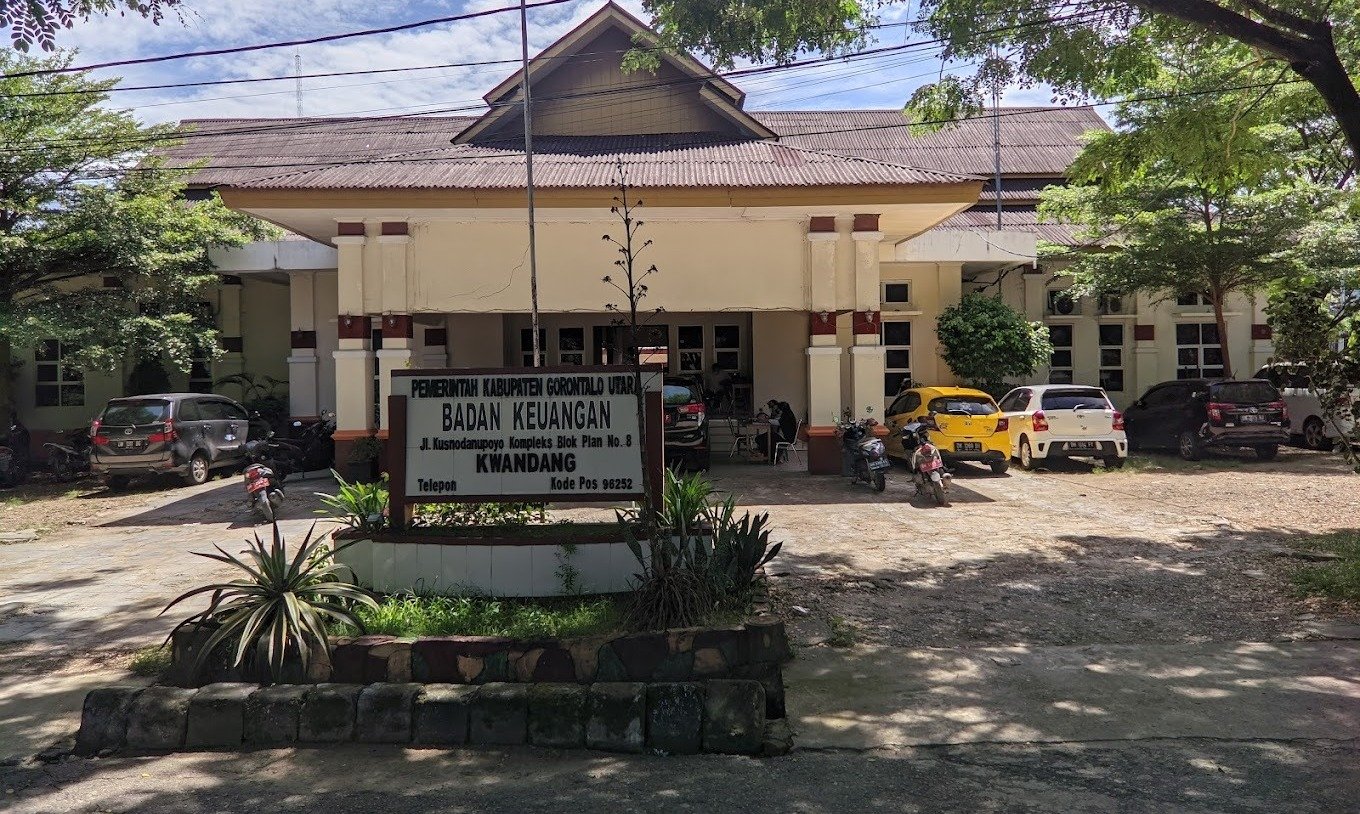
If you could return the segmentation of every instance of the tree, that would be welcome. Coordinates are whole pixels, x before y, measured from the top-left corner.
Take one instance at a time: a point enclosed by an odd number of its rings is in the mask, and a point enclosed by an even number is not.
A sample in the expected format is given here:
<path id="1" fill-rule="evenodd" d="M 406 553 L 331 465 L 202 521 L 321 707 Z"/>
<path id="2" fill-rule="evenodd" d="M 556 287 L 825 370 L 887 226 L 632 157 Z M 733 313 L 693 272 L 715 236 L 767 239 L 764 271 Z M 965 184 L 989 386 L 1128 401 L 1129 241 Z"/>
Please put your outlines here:
<path id="1" fill-rule="evenodd" d="M 1048 363 L 1053 350 L 1046 327 L 1041 322 L 1029 322 L 999 298 L 973 293 L 964 296 L 959 303 L 942 310 L 937 322 L 937 333 L 941 347 L 941 356 L 953 372 L 969 384 L 996 395 L 1007 388 L 1003 381 L 1008 377 L 1029 377 L 1039 367 Z"/>
<path id="2" fill-rule="evenodd" d="M 1360 10 L 1354 0 L 1327 4 L 1306 0 L 1049 0 L 1045 2 L 1002 0 L 921 0 L 918 29 L 943 43 L 946 59 L 977 62 L 978 68 L 970 77 L 946 77 L 914 94 L 909 110 L 924 120 L 947 118 L 977 107 L 995 85 L 1047 83 L 1062 97 L 1115 97 L 1137 91 L 1159 62 L 1158 46 L 1170 42 L 1230 42 L 1240 45 L 1239 84 L 1246 84 L 1288 73 L 1309 84 L 1339 127 L 1352 155 L 1360 154 L 1360 97 L 1349 74 L 1360 56 Z M 697 50 L 722 67 L 738 60 L 786 62 L 805 50 L 833 54 L 860 47 L 887 2 L 869 0 L 643 0 L 665 47 Z"/>
<path id="3" fill-rule="evenodd" d="M 46 51 L 56 48 L 55 35 L 59 28 L 69 28 L 78 20 L 87 18 L 96 13 L 108 13 L 116 10 L 122 13 L 133 12 L 159 23 L 167 9 L 178 6 L 182 0 L 0 0 L 0 25 L 10 29 L 13 48 L 26 52 L 35 41 Z"/>
<path id="4" fill-rule="evenodd" d="M 1158 298 L 1204 295 L 1214 312 L 1225 376 L 1233 375 L 1224 308 L 1228 295 L 1259 290 L 1272 281 L 1345 262 L 1346 253 L 1355 249 L 1353 221 L 1345 208 L 1347 196 L 1330 185 L 1313 184 L 1298 156 L 1298 134 L 1270 120 L 1273 111 L 1235 96 L 1154 94 L 1152 99 L 1122 104 L 1116 112 L 1118 131 L 1093 135 L 1068 173 L 1072 187 L 1046 189 L 1040 214 L 1083 226 L 1083 235 L 1101 248 L 1062 256 L 1074 259 L 1068 271 L 1079 294 L 1147 292 Z M 1194 89 L 1219 80 L 1213 72 L 1202 73 L 1203 55 L 1175 46 L 1162 49 L 1159 68 L 1144 81 L 1154 91 L 1175 87 Z"/>
<path id="5" fill-rule="evenodd" d="M 101 107 L 114 80 L 96 81 L 82 73 L 0 79 L 0 143 L 4 144 L 0 169 L 0 371 L 10 372 L 12 350 L 55 338 L 66 346 L 71 366 L 117 371 L 127 359 L 162 358 L 186 371 L 195 355 L 215 355 L 216 333 L 200 316 L 203 293 L 219 283 L 208 257 L 209 247 L 239 244 L 266 231 L 255 220 L 229 211 L 216 199 L 190 204 L 183 199 L 183 173 L 162 170 L 146 146 L 167 135 L 167 129 L 141 127 L 129 113 Z M 0 73 L 69 65 L 71 54 L 38 60 L 0 50 Z M 9 414 L 11 377 L 0 374 L 0 414 Z M 63 95 L 16 96 L 57 91 Z"/>

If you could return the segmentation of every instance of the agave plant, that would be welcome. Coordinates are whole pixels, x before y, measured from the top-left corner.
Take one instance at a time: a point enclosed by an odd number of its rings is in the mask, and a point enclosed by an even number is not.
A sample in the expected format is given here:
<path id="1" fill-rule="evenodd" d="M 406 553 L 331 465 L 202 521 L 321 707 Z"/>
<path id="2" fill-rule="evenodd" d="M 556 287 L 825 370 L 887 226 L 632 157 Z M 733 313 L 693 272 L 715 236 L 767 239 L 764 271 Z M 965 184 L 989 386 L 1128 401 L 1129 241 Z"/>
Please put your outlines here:
<path id="1" fill-rule="evenodd" d="M 324 653 L 328 646 L 327 621 L 339 622 L 363 630 L 363 624 L 353 610 L 356 605 L 379 606 L 372 594 L 343 576 L 349 567 L 333 562 L 324 537 L 314 537 L 314 525 L 300 545 L 290 550 L 276 523 L 268 544 L 257 533 L 240 556 L 229 554 L 218 545 L 216 553 L 193 552 L 200 556 L 233 566 L 243 573 L 235 580 L 203 586 L 183 594 L 167 605 L 162 614 L 181 602 L 202 594 L 211 594 L 208 607 L 179 623 L 169 636 L 186 627 L 207 624 L 217 627 L 200 649 L 194 670 L 197 674 L 207 657 L 226 641 L 235 643 L 233 666 L 240 666 L 252 648 L 262 648 L 274 682 L 280 682 L 290 653 L 296 653 L 305 671 L 313 647 Z"/>
<path id="2" fill-rule="evenodd" d="M 317 511 L 318 514 L 326 514 L 359 531 L 367 533 L 381 530 L 386 522 L 386 512 L 389 496 L 388 486 L 385 480 L 372 483 L 348 482 L 335 470 L 330 470 L 338 485 L 338 492 L 334 495 L 321 492 L 315 493 L 326 508 Z"/>

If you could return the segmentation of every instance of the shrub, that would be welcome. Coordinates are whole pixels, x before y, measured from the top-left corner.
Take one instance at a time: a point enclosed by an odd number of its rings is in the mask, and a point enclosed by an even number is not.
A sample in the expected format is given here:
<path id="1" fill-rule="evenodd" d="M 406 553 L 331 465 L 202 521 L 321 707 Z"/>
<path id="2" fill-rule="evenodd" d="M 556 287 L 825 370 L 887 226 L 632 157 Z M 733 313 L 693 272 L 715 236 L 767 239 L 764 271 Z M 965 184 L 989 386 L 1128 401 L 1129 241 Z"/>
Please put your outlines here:
<path id="1" fill-rule="evenodd" d="M 937 333 L 942 357 L 952 371 L 972 386 L 997 395 L 1008 389 L 1003 382 L 1006 377 L 1029 377 L 1038 367 L 1048 363 L 1053 348 L 1043 323 L 1026 321 L 1022 315 L 997 298 L 979 294 L 968 294 L 959 303 L 943 310 L 938 318 Z"/>
<path id="2" fill-rule="evenodd" d="M 169 635 L 190 626 L 216 627 L 200 650 L 194 670 L 196 674 L 208 656 L 223 644 L 234 647 L 233 665 L 241 666 L 252 650 L 261 650 L 274 681 L 280 681 L 290 656 L 299 659 L 305 671 L 312 652 L 328 652 L 327 622 L 336 622 L 363 630 L 363 622 L 355 613 L 356 606 L 377 606 L 373 595 L 341 576 L 349 568 L 332 562 L 324 537 L 313 538 L 314 527 L 295 550 L 289 550 L 276 522 L 270 543 L 265 543 L 257 533 L 240 556 L 231 555 L 216 545 L 218 554 L 193 552 L 197 555 L 232 566 L 242 572 L 240 579 L 198 587 L 173 600 L 162 612 L 200 594 L 210 594 L 209 606 L 179 623 Z"/>
<path id="3" fill-rule="evenodd" d="M 386 480 L 369 483 L 358 482 L 352 483 L 346 481 L 334 470 L 330 470 L 339 487 L 336 495 L 319 492 L 315 493 L 326 508 L 322 509 L 316 513 L 334 517 L 349 527 L 365 533 L 380 531 L 385 526 L 389 492 Z"/>
<path id="4" fill-rule="evenodd" d="M 484 526 L 518 526 L 544 522 L 546 518 L 546 503 L 491 503 L 469 504 L 444 503 L 436 504 L 419 504 L 414 507 L 413 525 L 421 527 Z"/>
<path id="5" fill-rule="evenodd" d="M 592 635 L 617 631 L 622 624 L 618 601 L 610 598 L 535 600 L 504 599 L 474 596 L 451 596 L 402 594 L 385 598 L 377 605 L 356 608 L 356 615 L 369 633 L 409 637 L 458 635 L 510 637 L 520 639 L 551 638 Z"/>

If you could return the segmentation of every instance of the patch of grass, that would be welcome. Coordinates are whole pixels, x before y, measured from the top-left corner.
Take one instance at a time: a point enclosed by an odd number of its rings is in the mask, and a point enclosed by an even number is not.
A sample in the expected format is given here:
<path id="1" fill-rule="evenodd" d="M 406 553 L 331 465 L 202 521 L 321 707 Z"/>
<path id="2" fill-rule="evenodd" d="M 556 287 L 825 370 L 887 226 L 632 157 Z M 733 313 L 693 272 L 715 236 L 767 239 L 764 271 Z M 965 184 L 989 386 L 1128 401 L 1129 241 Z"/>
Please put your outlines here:
<path id="1" fill-rule="evenodd" d="M 1192 462 L 1184 460 L 1173 454 L 1158 455 L 1140 454 L 1132 454 L 1127 457 L 1124 467 L 1117 469 L 1109 469 L 1098 463 L 1093 466 L 1092 473 L 1109 475 L 1176 472 L 1214 471 L 1237 469 L 1253 461 L 1238 457 L 1217 457 L 1207 456 L 1199 461 Z"/>
<path id="2" fill-rule="evenodd" d="M 359 608 L 356 615 L 363 621 L 367 633 L 408 637 L 454 635 L 499 636 L 520 639 L 574 637 L 614 632 L 622 629 L 623 615 L 620 605 L 614 598 L 573 598 L 538 600 L 478 597 L 399 595 L 384 598 L 377 608 Z M 339 629 L 338 635 L 354 635 L 353 629 Z"/>
<path id="3" fill-rule="evenodd" d="M 828 621 L 831 632 L 825 643 L 831 647 L 846 648 L 853 646 L 857 641 L 858 629 L 853 623 L 843 617 L 831 616 Z"/>
<path id="4" fill-rule="evenodd" d="M 130 661 L 129 667 L 133 673 L 140 676 L 155 677 L 160 676 L 170 667 L 172 655 L 170 647 L 166 645 L 152 645 L 141 649 L 135 652 Z"/>
<path id="5" fill-rule="evenodd" d="M 1296 587 L 1302 594 L 1352 602 L 1360 602 L 1360 531 L 1353 530 L 1302 538 L 1294 542 L 1295 547 L 1307 550 L 1327 552 L 1338 555 L 1340 559 L 1303 566 L 1293 576 Z"/>

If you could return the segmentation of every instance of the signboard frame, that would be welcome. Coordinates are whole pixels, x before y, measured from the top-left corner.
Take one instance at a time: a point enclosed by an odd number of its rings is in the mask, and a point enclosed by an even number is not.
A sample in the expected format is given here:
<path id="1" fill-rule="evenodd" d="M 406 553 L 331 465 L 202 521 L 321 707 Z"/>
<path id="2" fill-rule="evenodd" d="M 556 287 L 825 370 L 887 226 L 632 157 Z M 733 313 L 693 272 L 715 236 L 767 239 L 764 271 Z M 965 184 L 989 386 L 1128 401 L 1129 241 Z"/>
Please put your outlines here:
<path id="1" fill-rule="evenodd" d="M 606 503 L 645 499 L 645 493 L 610 493 L 450 495 L 413 495 L 408 493 L 408 396 L 393 394 L 388 398 L 387 411 L 389 421 L 386 467 L 389 478 L 389 520 L 396 529 L 408 527 L 414 504 L 437 503 L 535 502 Z M 664 430 L 663 387 L 645 390 L 644 416 L 637 453 L 640 461 L 649 464 L 643 475 L 648 481 L 652 501 L 651 510 L 660 511 L 664 481 Z M 633 365 L 559 365 L 555 366 L 406 369 L 391 371 L 394 381 L 398 378 L 464 377 L 494 375 L 635 375 Z M 642 365 L 643 382 L 653 376 L 663 379 L 667 371 L 662 365 Z"/>

